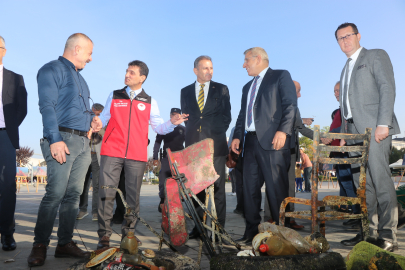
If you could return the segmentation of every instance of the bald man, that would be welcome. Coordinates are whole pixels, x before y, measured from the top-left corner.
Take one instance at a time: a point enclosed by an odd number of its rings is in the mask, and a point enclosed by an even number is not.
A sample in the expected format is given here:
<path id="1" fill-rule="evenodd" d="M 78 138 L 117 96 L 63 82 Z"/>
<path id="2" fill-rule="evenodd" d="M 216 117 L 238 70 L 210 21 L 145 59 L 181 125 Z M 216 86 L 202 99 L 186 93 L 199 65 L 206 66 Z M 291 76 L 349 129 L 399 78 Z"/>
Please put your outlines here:
<path id="1" fill-rule="evenodd" d="M 57 236 L 58 242 L 54 257 L 71 257 L 82 258 L 91 255 L 81 250 L 72 240 L 73 233 L 79 202 L 79 198 L 82 193 L 86 173 L 91 161 L 88 133 L 94 114 L 89 103 L 90 93 L 86 82 L 79 72 L 92 60 L 93 41 L 84 34 L 76 33 L 68 37 L 63 55 L 59 58 L 44 65 L 38 72 L 37 76 L 39 100 L 39 108 L 42 115 L 43 127 L 43 137 L 40 141 L 41 150 L 47 164 L 48 182 L 45 194 L 39 207 L 33 247 L 27 263 L 30 267 L 44 265 L 47 251 L 56 216 L 59 208 L 59 226 Z M 94 124 L 93 132 L 97 132 L 101 128 Z"/>

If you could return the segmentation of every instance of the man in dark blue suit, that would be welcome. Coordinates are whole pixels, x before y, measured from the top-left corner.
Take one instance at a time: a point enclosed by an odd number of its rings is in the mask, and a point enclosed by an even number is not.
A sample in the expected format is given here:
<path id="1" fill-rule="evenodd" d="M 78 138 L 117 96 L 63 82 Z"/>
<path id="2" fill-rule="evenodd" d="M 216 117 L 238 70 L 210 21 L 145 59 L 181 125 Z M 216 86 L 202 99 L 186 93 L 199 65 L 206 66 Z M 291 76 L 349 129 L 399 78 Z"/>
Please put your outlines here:
<path id="1" fill-rule="evenodd" d="M 290 147 L 290 139 L 293 134 L 294 123 L 297 106 L 297 98 L 295 86 L 288 71 L 284 70 L 274 70 L 270 68 L 267 53 L 261 47 L 255 47 L 245 51 L 245 57 L 243 66 L 247 71 L 249 76 L 255 77 L 243 87 L 241 109 L 237 120 L 232 143 L 232 150 L 239 154 L 244 149 L 243 179 L 244 195 L 244 207 L 250 211 L 245 211 L 246 227 L 244 235 L 239 241 L 250 244 L 253 238 L 258 232 L 258 226 L 260 222 L 261 188 L 266 182 L 266 193 L 270 206 L 271 214 L 275 222 L 279 224 L 279 210 L 281 203 L 288 195 L 289 184 L 288 177 L 288 170 L 291 158 Z"/>
<path id="2" fill-rule="evenodd" d="M 15 224 L 14 215 L 16 203 L 16 186 L 15 182 L 16 168 L 16 149 L 19 149 L 19 135 L 18 128 L 24 119 L 27 113 L 27 94 L 22 76 L 15 73 L 4 68 L 2 60 L 6 53 L 6 48 L 4 39 L 0 35 L 0 169 L 0 229 L 2 249 L 6 251 L 16 250 L 16 244 L 13 236 L 15 229 Z"/>

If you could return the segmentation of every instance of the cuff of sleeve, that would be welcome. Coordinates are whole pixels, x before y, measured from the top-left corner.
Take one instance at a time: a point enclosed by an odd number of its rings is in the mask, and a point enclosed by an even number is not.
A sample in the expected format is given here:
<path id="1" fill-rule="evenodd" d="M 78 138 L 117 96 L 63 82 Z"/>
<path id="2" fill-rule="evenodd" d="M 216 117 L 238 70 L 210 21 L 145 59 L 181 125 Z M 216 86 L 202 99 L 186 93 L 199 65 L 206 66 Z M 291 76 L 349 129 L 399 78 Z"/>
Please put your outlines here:
<path id="1" fill-rule="evenodd" d="M 380 127 L 388 127 L 388 125 L 377 125 Z"/>
<path id="2" fill-rule="evenodd" d="M 57 133 L 53 133 L 48 136 L 47 139 L 48 140 L 50 145 L 57 142 L 63 141 L 63 139 L 59 132 Z"/>

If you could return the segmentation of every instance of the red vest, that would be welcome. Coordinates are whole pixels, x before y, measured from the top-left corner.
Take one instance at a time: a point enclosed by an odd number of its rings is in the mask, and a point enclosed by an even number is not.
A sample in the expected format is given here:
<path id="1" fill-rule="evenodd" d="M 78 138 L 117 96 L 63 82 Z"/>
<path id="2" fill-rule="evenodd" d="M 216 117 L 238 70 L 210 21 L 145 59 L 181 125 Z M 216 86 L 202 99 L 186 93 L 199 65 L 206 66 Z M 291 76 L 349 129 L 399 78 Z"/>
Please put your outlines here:
<path id="1" fill-rule="evenodd" d="M 104 155 L 112 157 L 125 158 L 140 161 L 147 162 L 147 156 L 148 134 L 151 105 L 151 97 L 146 94 L 143 90 L 131 101 L 125 89 L 114 91 L 110 111 L 111 116 L 104 136 L 101 151 L 101 155 Z"/>

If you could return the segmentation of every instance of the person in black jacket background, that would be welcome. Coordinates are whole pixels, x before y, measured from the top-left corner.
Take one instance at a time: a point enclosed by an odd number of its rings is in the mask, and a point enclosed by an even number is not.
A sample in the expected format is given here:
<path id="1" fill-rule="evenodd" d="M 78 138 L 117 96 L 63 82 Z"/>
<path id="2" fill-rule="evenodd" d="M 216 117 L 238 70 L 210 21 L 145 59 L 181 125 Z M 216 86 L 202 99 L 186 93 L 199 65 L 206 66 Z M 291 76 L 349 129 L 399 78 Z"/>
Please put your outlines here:
<path id="1" fill-rule="evenodd" d="M 227 145 L 226 132 L 231 121 L 231 109 L 229 91 L 226 85 L 212 81 L 213 70 L 212 59 L 208 56 L 200 56 L 194 62 L 194 72 L 198 78 L 195 82 L 181 90 L 181 109 L 183 113 L 189 114 L 188 121 L 185 122 L 186 130 L 185 146 L 187 147 L 192 144 L 196 143 L 207 138 L 213 139 L 214 143 L 214 167 L 219 177 L 214 184 L 215 200 L 215 205 L 219 224 L 225 226 L 226 206 L 225 183 L 225 167 L 226 157 L 229 152 Z M 189 235 L 190 239 L 198 237 L 198 232 L 195 227 Z M 204 203 L 205 201 L 205 190 L 196 195 Z M 201 216 L 203 209 L 198 209 Z"/>
<path id="2" fill-rule="evenodd" d="M 16 244 L 13 236 L 15 229 L 15 222 L 14 215 L 16 203 L 16 186 L 15 182 L 16 168 L 16 149 L 19 149 L 19 133 L 18 129 L 27 114 L 27 93 L 24 83 L 23 76 L 8 70 L 3 67 L 3 58 L 6 54 L 6 48 L 4 38 L 0 36 L 0 146 L 0 215 L 0 229 L 2 249 L 6 251 L 16 250 Z"/>

